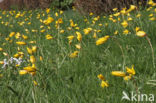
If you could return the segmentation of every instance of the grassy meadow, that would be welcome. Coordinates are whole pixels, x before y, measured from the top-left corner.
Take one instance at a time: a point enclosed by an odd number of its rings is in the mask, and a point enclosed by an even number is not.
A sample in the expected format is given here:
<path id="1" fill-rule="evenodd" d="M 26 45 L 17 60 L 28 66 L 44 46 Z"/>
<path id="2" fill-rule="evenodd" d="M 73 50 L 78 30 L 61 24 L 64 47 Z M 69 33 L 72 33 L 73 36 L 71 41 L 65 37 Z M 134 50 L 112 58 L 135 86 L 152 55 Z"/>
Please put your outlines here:
<path id="1" fill-rule="evenodd" d="M 91 13 L 87 15 L 83 15 L 77 12 L 73 6 L 73 9 L 64 11 L 52 8 L 44 10 L 37 9 L 39 10 L 19 11 L 15 10 L 5 11 L 0 11 L 0 90 L 0 103 L 132 103 L 132 101 L 125 100 L 121 100 L 123 95 L 123 91 L 130 95 L 132 91 L 137 94 L 154 94 L 156 97 L 156 66 L 155 68 L 156 56 L 156 3 L 149 3 L 149 6 L 141 10 L 132 4 L 130 8 L 124 8 L 121 10 L 114 8 L 112 14 L 98 16 Z M 141 101 L 141 103 L 149 103 L 149 101 Z M 138 102 L 139 101 L 133 101 L 133 103 Z"/>

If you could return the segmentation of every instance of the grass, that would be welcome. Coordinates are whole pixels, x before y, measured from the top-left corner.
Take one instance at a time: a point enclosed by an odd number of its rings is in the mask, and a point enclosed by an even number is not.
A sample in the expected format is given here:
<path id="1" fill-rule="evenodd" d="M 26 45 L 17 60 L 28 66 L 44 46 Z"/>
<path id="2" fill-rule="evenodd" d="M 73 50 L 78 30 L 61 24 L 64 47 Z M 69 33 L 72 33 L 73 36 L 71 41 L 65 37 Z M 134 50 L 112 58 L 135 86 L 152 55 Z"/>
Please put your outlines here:
<path id="1" fill-rule="evenodd" d="M 149 44 L 145 37 L 140 37 L 136 36 L 135 28 L 140 26 L 140 30 L 145 31 L 151 43 L 155 54 L 156 50 L 155 34 L 156 32 L 156 23 L 155 6 L 151 10 L 147 11 L 147 9 L 140 11 L 133 11 L 129 14 L 133 21 L 127 21 L 127 14 L 123 15 L 117 17 L 113 16 L 113 21 L 120 17 L 120 21 L 112 22 L 110 14 L 104 17 L 100 16 L 99 20 L 92 23 L 97 16 L 83 16 L 72 10 L 65 11 L 60 15 L 58 10 L 52 10 L 47 14 L 45 10 L 23 11 L 0 11 L 0 47 L 4 49 L 0 53 L 0 60 L 9 59 L 19 52 L 23 52 L 24 56 L 21 58 L 26 61 L 17 67 L 14 63 L 0 69 L 0 74 L 4 76 L 0 76 L 0 103 L 46 103 L 118 103 L 132 103 L 126 100 L 121 101 L 123 90 L 130 94 L 132 90 L 134 92 L 139 92 L 145 94 L 156 94 L 155 82 L 149 85 L 146 83 L 150 80 L 156 80 L 156 72 L 153 63 L 153 59 L 150 45 Z M 36 60 L 35 64 L 37 69 L 36 75 L 32 76 L 31 74 L 20 75 L 19 72 L 25 67 L 32 64 L 29 59 L 30 55 L 27 50 L 27 47 L 31 48 L 33 46 L 37 46 L 37 50 L 33 55 L 35 56 Z M 136 72 L 132 80 L 126 81 L 121 77 L 116 77 L 110 74 L 113 71 L 126 71 L 125 67 L 130 67 L 133 65 Z M 102 73 L 110 86 L 102 88 L 100 85 L 101 81 L 96 76 Z M 104 36 L 109 34 L 110 38 L 105 43 L 97 46 L 95 41 L 99 38 Z M 47 26 L 42 21 L 47 20 L 48 14 L 55 20 Z M 80 43 L 76 38 L 76 31 L 79 31 L 82 35 L 82 40 Z M 84 35 L 83 29 L 89 27 L 93 29 L 88 35 Z M 59 25 L 57 30 L 55 22 L 61 17 L 63 19 L 63 23 Z M 79 52 L 76 58 L 69 58 L 70 54 L 77 50 Z M 67 43 L 69 42 L 67 38 L 70 34 L 75 36 L 71 44 Z M 121 24 L 125 19 L 128 23 L 128 26 L 124 29 Z M 70 18 L 77 25 L 76 27 L 70 27 Z M 23 41 L 27 43 L 26 45 L 17 45 L 16 41 Z M 96 32 L 98 38 L 93 38 L 94 30 L 101 30 L 101 32 Z M 45 36 L 49 33 L 54 39 L 47 40 Z M 149 20 L 149 15 L 154 14 L 155 21 Z M 75 44 L 81 44 L 81 50 L 75 48 Z M 127 35 L 123 34 L 123 30 L 127 29 L 130 31 Z M 11 32 L 15 32 L 15 36 L 9 37 L 9 36 Z M 22 39 L 23 34 L 29 37 L 27 39 Z M 17 40 L 16 37 L 19 31 L 20 36 Z M 113 35 L 116 30 L 118 31 L 118 35 Z M 142 14 L 137 19 L 136 14 Z M 60 30 L 65 30 L 65 33 L 60 33 Z M 84 22 L 84 18 L 88 20 L 88 23 Z M 36 41 L 36 43 L 28 43 L 31 41 Z M 60 16 L 55 16 L 56 11 Z M 37 86 L 32 82 L 37 81 Z M 44 59 L 40 61 L 40 55 Z M 73 28 L 70 31 L 67 27 Z M 17 18 L 17 14 L 21 15 Z M 98 25 L 102 23 L 102 27 Z M 3 54 L 7 52 L 7 56 Z M 44 33 L 40 31 L 45 30 Z M 81 29 L 76 29 L 78 27 Z M 2 62 L 1 66 L 3 66 Z"/>

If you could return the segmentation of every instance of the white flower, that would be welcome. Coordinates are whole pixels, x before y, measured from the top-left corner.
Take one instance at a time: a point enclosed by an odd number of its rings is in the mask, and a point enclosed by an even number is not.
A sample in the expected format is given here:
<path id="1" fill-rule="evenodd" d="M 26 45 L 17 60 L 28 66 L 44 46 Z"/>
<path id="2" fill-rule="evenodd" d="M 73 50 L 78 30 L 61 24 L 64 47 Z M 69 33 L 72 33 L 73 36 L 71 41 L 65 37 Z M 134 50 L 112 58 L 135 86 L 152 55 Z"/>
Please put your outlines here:
<path id="1" fill-rule="evenodd" d="M 23 58 L 17 58 L 19 59 L 11 57 L 7 62 L 7 59 L 5 59 L 3 60 L 4 64 L 3 64 L 2 68 L 5 68 L 7 65 L 15 63 L 15 64 L 20 65 L 21 65 L 22 62 L 26 62 L 21 59 Z"/>

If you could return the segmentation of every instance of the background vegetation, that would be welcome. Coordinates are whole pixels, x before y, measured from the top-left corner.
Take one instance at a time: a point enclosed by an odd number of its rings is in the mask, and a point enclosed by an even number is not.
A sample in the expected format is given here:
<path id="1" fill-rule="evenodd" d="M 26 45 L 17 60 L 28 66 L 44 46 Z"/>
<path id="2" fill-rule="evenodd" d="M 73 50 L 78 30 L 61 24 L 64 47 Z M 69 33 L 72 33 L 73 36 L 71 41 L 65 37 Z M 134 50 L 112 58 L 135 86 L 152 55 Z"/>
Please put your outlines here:
<path id="1" fill-rule="evenodd" d="M 128 103 L 132 102 L 125 100 L 121 101 L 123 90 L 130 94 L 132 90 L 135 93 L 153 94 L 156 95 L 156 81 L 155 58 L 156 46 L 156 34 L 155 36 L 156 28 L 155 22 L 156 18 L 156 4 L 149 2 L 147 7 L 142 10 L 138 7 L 129 12 L 128 13 L 129 7 L 121 9 L 113 8 L 112 14 L 98 15 L 93 12 L 95 11 L 85 10 L 89 13 L 83 15 L 74 8 L 63 11 L 59 9 L 55 8 L 28 10 L 20 10 L 0 11 L 0 60 L 1 65 L 0 74 L 0 103 L 55 103 Z M 126 67 L 130 68 L 134 65 L 135 74 L 132 79 L 126 81 L 121 77 L 116 77 L 111 74 L 112 71 L 119 71 L 126 72 Z M 108 87 L 101 87 L 101 80 L 97 77 L 99 74 L 103 75 L 108 84 Z M 95 45 L 98 39 L 107 36 L 111 37 L 105 42 L 100 45 Z M 13 57 L 17 59 L 22 58 L 22 64 L 17 65 L 16 61 L 11 62 L 10 57 Z M 144 31 L 146 35 L 141 37 L 136 35 L 138 31 Z M 29 72 L 21 72 L 25 67 L 29 67 Z M 86 33 L 85 29 L 89 28 L 91 28 L 90 32 Z M 71 4 L 71 2 L 61 3 L 65 5 Z M 30 68 L 35 63 L 35 69 Z M 38 47 L 32 51 L 31 51 L 33 47 Z M 151 44 L 154 51 L 152 54 Z M 74 36 L 72 40 L 68 37 Z M 34 58 L 29 59 L 32 55 Z M 73 54 L 76 50 L 77 53 Z M 150 46 L 149 40 L 151 42 Z"/>

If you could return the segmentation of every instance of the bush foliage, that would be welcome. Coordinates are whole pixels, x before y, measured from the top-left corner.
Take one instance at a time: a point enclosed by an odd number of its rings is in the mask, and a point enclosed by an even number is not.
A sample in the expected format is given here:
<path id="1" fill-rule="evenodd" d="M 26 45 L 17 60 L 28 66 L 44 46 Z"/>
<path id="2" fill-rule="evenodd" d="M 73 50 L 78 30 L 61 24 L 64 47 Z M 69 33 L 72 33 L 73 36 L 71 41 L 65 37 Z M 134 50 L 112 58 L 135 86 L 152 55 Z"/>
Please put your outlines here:
<path id="1" fill-rule="evenodd" d="M 76 8 L 82 13 L 89 13 L 91 12 L 95 14 L 108 13 L 112 12 L 112 9 L 115 8 L 121 9 L 122 8 L 127 7 L 127 9 L 130 5 L 134 4 L 132 5 L 138 5 L 139 3 L 140 1 L 140 3 L 145 4 L 144 2 L 146 1 L 144 0 L 114 0 L 116 1 L 112 0 L 75 0 L 74 5 L 75 3 Z"/>

